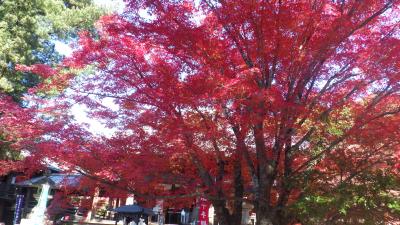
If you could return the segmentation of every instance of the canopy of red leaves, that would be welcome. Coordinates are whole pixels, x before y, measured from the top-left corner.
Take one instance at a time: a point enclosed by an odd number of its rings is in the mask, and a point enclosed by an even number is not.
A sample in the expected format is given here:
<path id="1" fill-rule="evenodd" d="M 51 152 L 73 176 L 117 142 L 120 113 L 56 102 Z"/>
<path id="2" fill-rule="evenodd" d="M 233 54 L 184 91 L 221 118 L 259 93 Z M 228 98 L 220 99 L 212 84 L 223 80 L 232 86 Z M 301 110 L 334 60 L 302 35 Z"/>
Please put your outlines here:
<path id="1" fill-rule="evenodd" d="M 135 193 L 140 198 L 148 199 L 164 196 L 185 198 L 204 193 L 217 206 L 225 206 L 226 201 L 233 203 L 231 213 L 240 208 L 235 202 L 248 201 L 254 204 L 258 215 L 271 209 L 283 218 L 282 209 L 293 204 L 304 195 L 304 190 L 311 190 L 315 193 L 328 193 L 345 183 L 357 184 L 364 183 L 363 174 L 385 173 L 398 176 L 400 101 L 399 96 L 400 62 L 399 3 L 393 0 L 343 1 L 201 1 L 137 0 L 128 2 L 125 14 L 103 17 L 98 23 L 98 36 L 92 37 L 87 33 L 82 33 L 73 56 L 64 61 L 63 67 L 83 70 L 91 66 L 95 71 L 85 72 L 71 81 L 72 76 L 61 76 L 52 82 L 70 84 L 70 90 L 61 96 L 55 109 L 59 113 L 50 120 L 40 122 L 47 133 L 42 140 L 34 143 L 35 149 L 41 155 L 75 169 L 101 183 Z M 110 138 L 93 135 L 63 113 L 74 103 L 88 106 L 90 116 L 116 129 Z M 104 106 L 104 99 L 113 99 L 114 109 Z M 46 69 L 47 74 L 55 71 Z"/>

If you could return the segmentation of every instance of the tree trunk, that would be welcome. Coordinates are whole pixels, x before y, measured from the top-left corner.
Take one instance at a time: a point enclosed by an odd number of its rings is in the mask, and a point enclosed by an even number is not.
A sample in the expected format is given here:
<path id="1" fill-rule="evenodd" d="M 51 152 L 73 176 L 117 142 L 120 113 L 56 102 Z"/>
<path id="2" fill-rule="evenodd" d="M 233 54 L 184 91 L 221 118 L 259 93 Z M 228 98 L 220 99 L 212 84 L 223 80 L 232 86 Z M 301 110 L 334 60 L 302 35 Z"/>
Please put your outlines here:
<path id="1" fill-rule="evenodd" d="M 244 191 L 244 187 L 242 178 L 242 174 L 241 169 L 242 171 L 241 162 L 241 158 L 239 153 L 234 163 L 234 196 L 235 198 L 233 202 L 233 210 L 231 218 L 232 221 L 236 221 L 240 224 L 242 220 L 243 203 Z"/>
<path id="2" fill-rule="evenodd" d="M 225 205 L 225 201 L 214 201 L 213 206 L 214 204 L 214 209 L 216 214 L 217 220 L 219 225 L 231 225 L 232 220 L 231 222 L 231 216 L 228 210 Z M 234 224 L 240 225 L 240 220 L 239 223 L 233 223 L 232 225 L 236 225 Z"/>
<path id="3" fill-rule="evenodd" d="M 283 218 L 280 217 L 284 215 L 281 215 L 274 209 L 269 208 L 268 210 L 262 210 L 260 209 L 256 210 L 256 225 L 288 225 L 283 222 L 283 221 L 287 221 Z"/>
<path id="4" fill-rule="evenodd" d="M 262 216 L 258 216 L 257 214 L 257 220 L 256 225 L 277 225 L 273 223 L 271 218 L 266 217 Z"/>

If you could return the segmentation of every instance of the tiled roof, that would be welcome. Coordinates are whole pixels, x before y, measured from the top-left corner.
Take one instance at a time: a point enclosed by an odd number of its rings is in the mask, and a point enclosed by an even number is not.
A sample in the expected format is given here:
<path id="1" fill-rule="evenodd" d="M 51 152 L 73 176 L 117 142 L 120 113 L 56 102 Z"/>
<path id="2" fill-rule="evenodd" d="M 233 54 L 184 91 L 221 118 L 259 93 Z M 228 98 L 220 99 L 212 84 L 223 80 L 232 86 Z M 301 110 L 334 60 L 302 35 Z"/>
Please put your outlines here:
<path id="1" fill-rule="evenodd" d="M 57 188 L 64 186 L 78 186 L 81 175 L 71 174 L 51 174 L 48 176 L 41 176 L 32 178 L 28 180 L 17 183 L 17 186 L 23 186 L 27 187 L 32 186 L 37 186 L 45 183 L 48 182 L 52 187 Z"/>

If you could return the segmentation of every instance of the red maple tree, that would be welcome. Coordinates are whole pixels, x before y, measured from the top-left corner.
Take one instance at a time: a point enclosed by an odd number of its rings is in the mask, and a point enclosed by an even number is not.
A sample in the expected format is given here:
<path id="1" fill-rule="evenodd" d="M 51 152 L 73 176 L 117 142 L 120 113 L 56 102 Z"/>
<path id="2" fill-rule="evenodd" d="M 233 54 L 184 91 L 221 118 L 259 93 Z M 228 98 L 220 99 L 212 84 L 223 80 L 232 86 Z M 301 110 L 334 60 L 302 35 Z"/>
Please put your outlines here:
<path id="1" fill-rule="evenodd" d="M 251 203 L 259 225 L 296 223 L 313 224 L 327 223 L 340 224 L 371 220 L 378 223 L 396 215 L 392 193 L 398 180 L 399 117 L 400 107 L 399 95 L 400 77 L 399 2 L 395 0 L 291 1 L 208 0 L 198 1 L 154 0 L 127 1 L 127 8 L 123 14 L 103 17 L 98 24 L 98 36 L 93 37 L 86 33 L 82 33 L 73 56 L 65 60 L 63 66 L 74 69 L 95 68 L 92 73 L 84 72 L 77 79 L 64 71 L 52 76 L 44 89 L 71 85 L 66 98 L 74 97 L 75 101 L 65 100 L 61 111 L 78 102 L 87 106 L 92 116 L 117 130 L 111 138 L 94 136 L 66 117 L 42 122 L 48 134 L 41 142 L 35 141 L 35 151 L 57 162 L 79 169 L 81 173 L 105 184 L 135 193 L 140 198 L 189 199 L 201 194 L 212 201 L 220 225 L 241 224 L 243 203 Z M 112 98 L 117 108 L 111 109 L 102 104 L 103 98 Z M 366 216 L 361 213 L 371 209 L 375 211 Z M 173 185 L 167 191 L 159 187 Z"/>
<path id="2" fill-rule="evenodd" d="M 1 136 L 0 145 L 0 176 L 6 175 L 12 171 L 17 171 L 25 168 L 24 163 L 18 159 L 21 157 L 21 151 L 20 140 L 38 135 L 33 119 L 35 115 L 35 111 L 26 108 L 22 108 L 20 104 L 15 101 L 10 95 L 4 93 L 0 93 L 0 138 Z"/>

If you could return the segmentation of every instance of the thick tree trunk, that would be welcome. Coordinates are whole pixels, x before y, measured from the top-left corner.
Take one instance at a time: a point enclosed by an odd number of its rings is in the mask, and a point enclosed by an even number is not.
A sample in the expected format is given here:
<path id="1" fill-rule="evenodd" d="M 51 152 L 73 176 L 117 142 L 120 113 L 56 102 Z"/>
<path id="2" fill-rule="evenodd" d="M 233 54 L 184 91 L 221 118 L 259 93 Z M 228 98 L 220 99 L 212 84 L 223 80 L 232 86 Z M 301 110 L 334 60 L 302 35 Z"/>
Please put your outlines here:
<path id="1" fill-rule="evenodd" d="M 241 224 L 240 220 L 239 222 L 235 221 L 232 220 L 232 216 L 234 216 L 235 215 L 231 215 L 226 207 L 225 201 L 214 201 L 213 206 L 214 204 L 214 209 L 216 214 L 217 220 L 219 225 L 239 225 Z"/>
<path id="2" fill-rule="evenodd" d="M 218 205 L 214 203 L 214 208 L 216 215 L 216 220 L 218 223 L 218 225 L 241 225 L 241 220 L 236 219 L 242 216 L 237 215 L 242 213 L 240 212 L 236 212 L 232 214 L 230 214 L 226 207 L 221 205 Z M 277 215 L 270 213 L 267 212 L 269 211 L 261 211 L 257 210 L 256 213 L 257 216 L 256 221 L 256 225 L 285 225 L 287 224 L 283 224 L 281 219 Z"/>
<path id="3" fill-rule="evenodd" d="M 267 216 L 260 215 L 260 217 L 257 213 L 257 220 L 256 225 L 277 225 L 273 223 L 273 219 L 272 219 Z"/>
<path id="4" fill-rule="evenodd" d="M 288 225 L 288 221 L 284 214 L 283 215 L 282 211 L 278 210 L 275 208 L 270 208 L 267 210 L 256 209 L 256 221 L 257 219 L 256 225 Z"/>
<path id="5" fill-rule="evenodd" d="M 233 202 L 233 210 L 231 218 L 231 220 L 240 222 L 242 221 L 243 201 L 244 193 L 244 189 L 242 177 L 242 173 L 241 160 L 240 154 L 238 154 L 237 158 L 234 163 L 234 194 L 235 198 Z"/>

